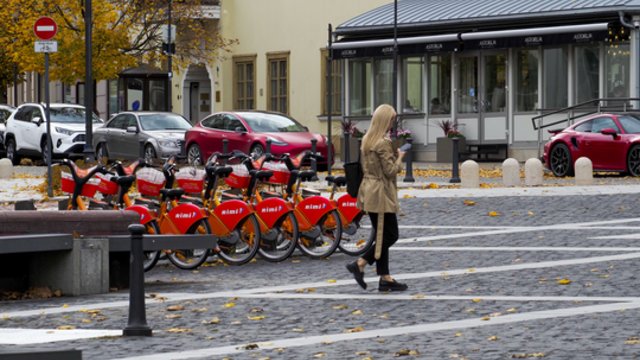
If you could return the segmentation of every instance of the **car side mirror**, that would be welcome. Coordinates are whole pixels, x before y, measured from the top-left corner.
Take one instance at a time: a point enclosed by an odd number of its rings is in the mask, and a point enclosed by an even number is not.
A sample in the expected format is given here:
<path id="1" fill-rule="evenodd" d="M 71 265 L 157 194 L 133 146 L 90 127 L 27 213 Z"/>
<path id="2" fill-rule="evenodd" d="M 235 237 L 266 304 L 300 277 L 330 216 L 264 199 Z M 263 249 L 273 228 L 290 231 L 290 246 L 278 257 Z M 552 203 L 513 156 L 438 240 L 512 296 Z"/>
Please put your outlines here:
<path id="1" fill-rule="evenodd" d="M 605 128 L 601 130 L 600 133 L 604 135 L 610 135 L 614 137 L 614 139 L 617 135 L 617 133 L 615 129 L 611 128 Z"/>
<path id="2" fill-rule="evenodd" d="M 238 126 L 240 127 L 236 127 L 235 130 L 236 133 L 246 133 L 246 130 L 242 127 Z"/>
<path id="3" fill-rule="evenodd" d="M 137 127 L 135 126 L 129 126 L 128 128 L 127 126 L 126 132 L 129 133 L 137 133 L 138 131 Z"/>
<path id="4" fill-rule="evenodd" d="M 31 119 L 31 123 L 32 122 L 39 126 L 42 122 L 43 122 L 41 117 L 35 117 Z"/>

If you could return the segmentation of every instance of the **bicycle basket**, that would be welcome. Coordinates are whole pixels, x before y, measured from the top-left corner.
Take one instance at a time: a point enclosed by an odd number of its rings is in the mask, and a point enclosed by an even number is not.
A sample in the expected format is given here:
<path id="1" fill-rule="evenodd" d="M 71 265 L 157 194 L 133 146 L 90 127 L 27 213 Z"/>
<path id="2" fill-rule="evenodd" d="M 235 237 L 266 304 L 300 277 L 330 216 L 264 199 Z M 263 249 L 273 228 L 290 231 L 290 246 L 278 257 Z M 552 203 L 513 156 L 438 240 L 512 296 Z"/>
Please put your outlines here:
<path id="1" fill-rule="evenodd" d="M 206 173 L 203 169 L 198 169 L 194 167 L 181 168 L 180 172 L 176 173 L 175 177 L 179 187 L 183 189 L 187 193 L 201 193 L 204 188 L 204 181 Z"/>
<path id="2" fill-rule="evenodd" d="M 264 169 L 272 171 L 273 175 L 269 178 L 268 182 L 272 184 L 280 184 L 284 185 L 288 184 L 290 176 L 290 172 L 285 164 L 281 162 L 265 162 L 262 167 Z"/>
<path id="3" fill-rule="evenodd" d="M 98 190 L 98 186 L 100 182 L 100 180 L 96 178 L 91 178 L 85 183 L 83 187 L 80 195 L 87 197 L 93 197 Z M 71 174 L 66 172 L 61 172 L 61 190 L 66 193 L 73 194 L 75 186 L 75 182 Z"/>
<path id="4" fill-rule="evenodd" d="M 144 168 L 136 172 L 136 180 L 137 188 L 140 193 L 145 196 L 157 196 L 160 194 L 160 190 L 164 187 L 166 181 L 164 176 L 162 172 L 158 170 L 151 168 Z"/>
<path id="5" fill-rule="evenodd" d="M 99 180 L 98 187 L 98 191 L 106 195 L 113 195 L 117 194 L 118 190 L 118 185 L 117 183 L 110 180 L 109 181 L 109 177 L 111 177 L 111 175 L 107 175 L 99 173 L 95 175 L 98 180 Z"/>
<path id="6" fill-rule="evenodd" d="M 246 188 L 249 186 L 251 177 L 248 170 L 245 165 L 241 164 L 235 164 L 231 166 L 233 170 L 230 175 L 224 179 L 226 184 L 233 188 Z"/>

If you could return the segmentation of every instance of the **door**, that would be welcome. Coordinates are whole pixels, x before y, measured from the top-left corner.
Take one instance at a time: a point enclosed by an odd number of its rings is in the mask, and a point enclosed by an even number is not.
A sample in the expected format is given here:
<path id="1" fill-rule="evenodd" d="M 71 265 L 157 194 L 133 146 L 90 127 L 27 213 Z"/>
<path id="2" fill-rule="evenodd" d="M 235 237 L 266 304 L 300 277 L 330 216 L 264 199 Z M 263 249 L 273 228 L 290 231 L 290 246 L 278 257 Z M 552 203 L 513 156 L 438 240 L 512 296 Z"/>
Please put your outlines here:
<path id="1" fill-rule="evenodd" d="M 189 121 L 193 124 L 197 123 L 200 119 L 199 106 L 199 82 L 191 82 L 189 90 Z"/>
<path id="2" fill-rule="evenodd" d="M 585 139 L 587 152 L 587 156 L 592 162 L 593 169 L 620 170 L 626 170 L 626 142 L 620 134 L 620 130 L 612 118 L 607 116 L 592 119 L 591 132 L 586 134 Z M 618 135 L 616 136 L 602 134 L 601 131 L 607 128 L 614 129 Z M 573 159 L 574 162 L 578 159 Z"/>
<path id="3" fill-rule="evenodd" d="M 507 125 L 507 105 L 506 83 L 507 73 L 506 52 L 502 50 L 482 51 L 463 54 L 458 58 L 457 117 L 459 124 L 464 124 L 464 129 L 461 129 L 468 139 L 481 144 L 486 143 L 503 143 L 507 141 L 506 135 Z"/>

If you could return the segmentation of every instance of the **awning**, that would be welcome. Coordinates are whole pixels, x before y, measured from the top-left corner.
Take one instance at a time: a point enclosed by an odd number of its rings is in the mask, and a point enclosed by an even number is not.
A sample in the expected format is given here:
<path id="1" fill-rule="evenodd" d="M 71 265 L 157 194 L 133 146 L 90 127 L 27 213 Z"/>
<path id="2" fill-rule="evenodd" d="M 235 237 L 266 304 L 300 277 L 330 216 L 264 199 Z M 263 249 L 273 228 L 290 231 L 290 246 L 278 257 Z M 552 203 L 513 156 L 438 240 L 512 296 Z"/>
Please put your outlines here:
<path id="1" fill-rule="evenodd" d="M 398 55 L 420 55 L 430 53 L 458 51 L 463 49 L 467 50 L 482 49 L 493 49 L 513 47 L 522 47 L 557 44 L 598 42 L 608 40 L 608 23 L 589 24 L 532 28 L 482 32 L 456 33 L 428 36 L 398 38 Z M 332 44 L 333 59 L 372 57 L 388 57 L 393 55 L 393 38 L 373 40 L 336 42 Z"/>

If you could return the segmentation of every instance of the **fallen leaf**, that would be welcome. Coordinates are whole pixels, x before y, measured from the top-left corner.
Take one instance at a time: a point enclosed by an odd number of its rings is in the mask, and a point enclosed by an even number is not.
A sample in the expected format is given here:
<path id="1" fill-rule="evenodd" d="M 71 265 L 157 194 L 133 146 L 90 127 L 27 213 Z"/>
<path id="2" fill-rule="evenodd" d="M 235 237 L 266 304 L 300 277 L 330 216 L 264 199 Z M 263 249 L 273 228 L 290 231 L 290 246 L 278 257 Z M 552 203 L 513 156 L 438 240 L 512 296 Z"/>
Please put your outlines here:
<path id="1" fill-rule="evenodd" d="M 517 311 L 517 309 L 515 308 L 511 308 L 505 311 L 508 313 L 516 313 Z"/>
<path id="2" fill-rule="evenodd" d="M 167 319 L 177 319 L 182 317 L 182 315 L 178 314 L 169 314 L 164 317 Z"/>
<path id="3" fill-rule="evenodd" d="M 181 305 L 173 305 L 168 307 L 167 306 L 167 311 L 180 311 L 184 310 L 184 307 Z"/>
<path id="4" fill-rule="evenodd" d="M 291 263 L 300 263 L 301 261 L 297 259 L 293 259 L 292 261 L 291 259 Z"/>
<path id="5" fill-rule="evenodd" d="M 477 203 L 475 201 L 469 200 L 465 200 L 463 201 L 464 205 L 469 206 L 473 206 Z"/>
<path id="6" fill-rule="evenodd" d="M 350 314 L 355 315 L 361 315 L 364 313 L 360 310 L 355 310 Z"/>
<path id="7" fill-rule="evenodd" d="M 433 189 L 439 189 L 439 185 L 435 183 L 430 183 L 428 186 L 428 188 Z"/>
<path id="8" fill-rule="evenodd" d="M 495 336 L 491 336 L 486 340 L 493 341 L 497 341 L 499 339 L 498 336 L 497 336 L 493 335 Z"/>
<path id="9" fill-rule="evenodd" d="M 335 279 L 329 279 L 325 281 L 328 283 L 335 283 L 338 281 Z"/>
<path id="10" fill-rule="evenodd" d="M 327 354 L 323 352 L 319 352 L 321 353 L 317 353 L 312 356 L 315 358 L 322 358 Z"/>
<path id="11" fill-rule="evenodd" d="M 351 333 L 361 332 L 365 330 L 364 329 L 362 326 L 356 326 L 358 327 L 348 329 L 344 332 Z"/>
<path id="12" fill-rule="evenodd" d="M 394 354 L 394 357 L 407 356 L 415 356 L 419 355 L 419 352 L 417 350 L 403 349 Z"/>
<path id="13" fill-rule="evenodd" d="M 304 328 L 293 328 L 292 331 L 295 332 L 304 332 Z"/>
<path id="14" fill-rule="evenodd" d="M 197 313 L 201 313 L 209 311 L 207 310 L 209 309 L 205 307 L 205 308 L 192 309 L 192 312 Z"/>
<path id="15" fill-rule="evenodd" d="M 232 302 L 227 302 L 229 303 L 226 303 L 222 306 L 225 308 L 231 308 L 236 306 L 236 304 Z"/>
<path id="16" fill-rule="evenodd" d="M 414 295 L 413 294 L 412 299 L 424 299 L 426 296 L 423 294 L 419 293 Z"/>
<path id="17" fill-rule="evenodd" d="M 496 211 L 491 211 L 487 214 L 491 217 L 495 217 L 500 216 L 500 213 Z"/>
<path id="18" fill-rule="evenodd" d="M 93 322 L 89 319 L 82 319 L 82 323 L 87 323 L 85 324 L 91 323 Z"/>
<path id="19" fill-rule="evenodd" d="M 562 285 L 566 285 L 571 284 L 571 280 L 564 278 L 562 279 L 557 280 L 557 284 Z"/>
<path id="20" fill-rule="evenodd" d="M 476 272 L 476 269 L 474 268 L 470 268 L 466 271 L 469 273 L 473 273 Z"/>
<path id="21" fill-rule="evenodd" d="M 490 319 L 490 317 L 489 316 L 485 316 L 481 318 L 480 319 L 480 320 L 485 321 L 491 320 Z"/>
<path id="22" fill-rule="evenodd" d="M 218 317 L 214 317 L 209 320 L 203 320 L 202 323 L 205 324 L 216 324 L 220 323 L 220 319 Z"/>
<path id="23" fill-rule="evenodd" d="M 478 303 L 482 301 L 480 298 L 474 298 L 470 300 L 473 301 L 471 302 Z"/>
<path id="24" fill-rule="evenodd" d="M 247 350 L 251 350 L 258 349 L 259 347 L 259 345 L 254 343 L 250 343 L 250 344 L 243 345 L 237 348 L 240 349 Z"/>
<path id="25" fill-rule="evenodd" d="M 250 313 L 260 313 L 264 312 L 264 309 L 260 307 L 253 307 L 252 309 L 251 307 Z"/>
<path id="26" fill-rule="evenodd" d="M 358 351 L 354 354 L 356 355 L 361 356 L 369 355 L 370 353 L 370 351 Z"/>
<path id="27" fill-rule="evenodd" d="M 636 345 L 640 344 L 640 338 L 638 337 L 630 337 L 626 339 L 624 343 L 628 345 Z"/>
<path id="28" fill-rule="evenodd" d="M 348 309 L 348 306 L 344 304 L 338 304 L 340 305 L 335 305 L 331 307 L 335 310 L 343 310 Z"/>
<path id="29" fill-rule="evenodd" d="M 528 215 L 530 216 L 534 216 L 536 214 L 534 212 L 530 211 L 528 211 Z"/>
<path id="30" fill-rule="evenodd" d="M 165 331 L 172 333 L 188 333 L 192 331 L 191 329 L 185 328 L 171 328 Z"/>
<path id="31" fill-rule="evenodd" d="M 258 321 L 265 319 L 265 316 L 261 315 L 258 316 L 248 317 L 249 320 Z"/>
<path id="32" fill-rule="evenodd" d="M 55 328 L 58 330 L 72 330 L 76 329 L 76 327 L 71 325 L 62 325 Z"/>
<path id="33" fill-rule="evenodd" d="M 456 332 L 454 336 L 457 337 L 461 337 L 463 334 L 460 332 Z"/>

